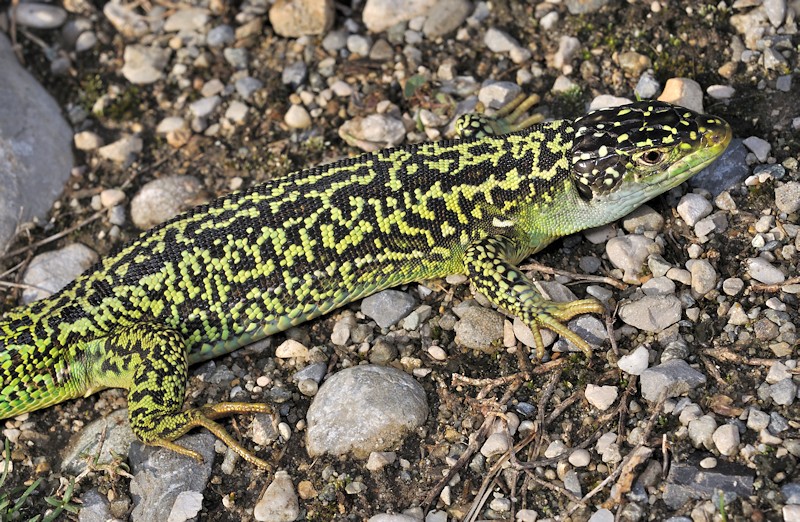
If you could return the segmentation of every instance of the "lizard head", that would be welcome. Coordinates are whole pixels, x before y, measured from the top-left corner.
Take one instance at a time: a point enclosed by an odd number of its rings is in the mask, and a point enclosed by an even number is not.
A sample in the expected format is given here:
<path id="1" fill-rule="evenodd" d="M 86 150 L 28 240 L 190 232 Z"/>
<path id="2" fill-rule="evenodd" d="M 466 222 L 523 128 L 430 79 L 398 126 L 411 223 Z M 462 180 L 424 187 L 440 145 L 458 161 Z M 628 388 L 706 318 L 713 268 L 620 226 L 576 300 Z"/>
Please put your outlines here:
<path id="1" fill-rule="evenodd" d="M 623 106 L 598 110 L 576 120 L 574 124 L 575 132 L 571 157 L 571 176 L 579 197 L 588 204 L 618 207 L 620 215 L 624 215 L 648 200 L 678 185 L 710 164 L 727 148 L 732 134 L 730 126 L 720 118 L 699 114 L 688 109 L 659 101 L 643 101 Z"/>

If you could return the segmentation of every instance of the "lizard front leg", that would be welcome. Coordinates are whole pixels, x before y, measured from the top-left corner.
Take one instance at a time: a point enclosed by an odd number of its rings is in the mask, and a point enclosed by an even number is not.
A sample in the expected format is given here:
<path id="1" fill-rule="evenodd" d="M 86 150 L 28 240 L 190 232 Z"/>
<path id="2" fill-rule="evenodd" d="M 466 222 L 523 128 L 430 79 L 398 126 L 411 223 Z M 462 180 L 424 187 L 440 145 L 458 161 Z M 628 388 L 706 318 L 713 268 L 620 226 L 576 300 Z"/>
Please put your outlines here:
<path id="1" fill-rule="evenodd" d="M 604 313 L 605 309 L 601 303 L 594 299 L 586 299 L 563 303 L 558 303 L 547 300 L 540 294 L 533 284 L 510 260 L 519 258 L 520 249 L 513 239 L 503 236 L 491 236 L 475 242 L 466 249 L 463 259 L 465 269 L 475 287 L 494 304 L 505 309 L 518 317 L 530 327 L 534 336 L 537 357 L 541 359 L 546 352 L 540 331 L 542 327 L 550 329 L 573 343 L 590 358 L 591 348 L 587 342 L 563 324 L 575 316 L 587 313 Z"/>

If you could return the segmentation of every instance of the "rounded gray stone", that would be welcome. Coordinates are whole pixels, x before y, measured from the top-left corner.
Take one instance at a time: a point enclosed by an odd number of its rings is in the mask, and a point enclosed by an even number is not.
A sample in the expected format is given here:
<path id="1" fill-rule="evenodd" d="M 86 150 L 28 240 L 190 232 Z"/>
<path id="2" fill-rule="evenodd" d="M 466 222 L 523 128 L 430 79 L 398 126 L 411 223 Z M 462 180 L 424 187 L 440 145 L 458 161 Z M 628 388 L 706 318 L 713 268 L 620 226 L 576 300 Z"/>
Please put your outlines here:
<path id="1" fill-rule="evenodd" d="M 98 255 L 90 248 L 80 243 L 74 243 L 63 248 L 37 255 L 30 263 L 23 277 L 23 283 L 36 288 L 26 288 L 23 293 L 22 301 L 26 304 L 48 297 L 62 288 L 97 261 Z"/>
<path id="2" fill-rule="evenodd" d="M 131 218 L 136 227 L 143 230 L 151 228 L 202 202 L 205 198 L 201 183 L 198 179 L 191 176 L 174 176 L 166 178 L 156 179 L 146 184 L 134 197 L 131 203 Z"/>
<path id="3" fill-rule="evenodd" d="M 352 452 L 356 458 L 367 458 L 372 451 L 382 451 L 390 449 L 402 441 L 406 434 L 420 426 L 427 418 L 428 408 L 424 391 L 420 384 L 409 375 L 395 368 L 370 365 L 361 365 L 340 371 L 328 379 L 319 389 L 307 413 L 307 452 L 313 457 L 325 454 L 340 455 Z"/>
<path id="4" fill-rule="evenodd" d="M 361 307 L 362 313 L 374 320 L 382 328 L 387 328 L 395 324 L 408 315 L 415 308 L 415 301 L 413 297 L 407 293 L 395 290 L 384 290 L 368 297 L 362 300 Z"/>

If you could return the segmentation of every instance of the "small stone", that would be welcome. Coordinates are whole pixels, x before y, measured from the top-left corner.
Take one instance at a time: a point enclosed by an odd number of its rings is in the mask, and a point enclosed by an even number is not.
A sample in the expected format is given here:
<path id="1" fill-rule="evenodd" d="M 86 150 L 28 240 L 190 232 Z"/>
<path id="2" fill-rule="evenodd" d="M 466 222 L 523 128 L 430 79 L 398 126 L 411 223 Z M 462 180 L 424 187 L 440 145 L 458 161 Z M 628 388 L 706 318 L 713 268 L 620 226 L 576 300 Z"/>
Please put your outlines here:
<path id="1" fill-rule="evenodd" d="M 221 99 L 218 95 L 211 96 L 199 99 L 193 102 L 189 105 L 189 109 L 196 118 L 207 118 L 216 108 L 221 103 Z"/>
<path id="2" fill-rule="evenodd" d="M 789 377 L 770 386 L 770 394 L 775 404 L 782 406 L 788 406 L 792 404 L 797 396 L 797 386 Z"/>
<path id="3" fill-rule="evenodd" d="M 608 409 L 616 400 L 619 392 L 618 388 L 614 386 L 599 386 L 591 384 L 588 384 L 585 391 L 585 396 L 588 402 L 599 410 L 604 411 Z"/>
<path id="4" fill-rule="evenodd" d="M 513 82 L 487 82 L 480 90 L 478 94 L 478 99 L 486 108 L 497 109 L 502 108 L 515 98 L 521 93 L 521 88 Z"/>
<path id="5" fill-rule="evenodd" d="M 715 99 L 726 100 L 732 98 L 736 91 L 733 87 L 726 85 L 711 85 L 705 90 L 711 97 Z"/>
<path id="6" fill-rule="evenodd" d="M 175 117 L 167 117 L 160 121 L 156 128 L 156 132 L 160 134 L 165 134 L 187 128 L 186 127 L 186 123 L 183 118 L 174 116 Z"/>
<path id="7" fill-rule="evenodd" d="M 704 113 L 703 104 L 703 94 L 702 89 L 696 81 L 685 78 L 669 78 L 666 83 L 663 91 L 658 100 L 682 106 L 699 113 Z"/>
<path id="8" fill-rule="evenodd" d="M 23 276 L 22 282 L 30 287 L 23 290 L 22 303 L 28 304 L 34 301 L 48 297 L 65 286 L 76 277 L 95 263 L 98 258 L 97 254 L 90 248 L 80 243 L 73 243 L 63 248 L 37 255 L 32 259 Z"/>
<path id="9" fill-rule="evenodd" d="M 326 33 L 333 25 L 335 14 L 335 8 L 333 0 L 277 0 L 269 10 L 269 19 L 274 31 L 281 36 L 292 38 L 296 38 L 306 35 L 317 35 Z"/>
<path id="10" fill-rule="evenodd" d="M 235 48 L 227 47 L 223 49 L 223 56 L 226 62 L 236 69 L 239 70 L 246 70 L 248 67 L 248 59 L 249 54 L 247 48 Z"/>
<path id="11" fill-rule="evenodd" d="M 309 113 L 302 105 L 292 104 L 284 116 L 284 121 L 290 128 L 297 129 L 306 129 L 312 125 L 312 121 Z"/>
<path id="12" fill-rule="evenodd" d="M 701 297 L 707 294 L 716 288 L 718 277 L 716 272 L 710 262 L 705 259 L 696 259 L 691 261 L 689 267 L 692 277 L 691 287 L 696 296 Z"/>
<path id="13" fill-rule="evenodd" d="M 372 295 L 362 300 L 361 305 L 361 310 L 363 314 L 374 320 L 382 328 L 387 328 L 397 323 L 408 315 L 414 309 L 415 301 L 413 297 L 407 293 L 389 289 Z"/>
<path id="14" fill-rule="evenodd" d="M 572 36 L 564 35 L 559 40 L 559 47 L 553 57 L 553 67 L 558 70 L 561 70 L 564 66 L 569 64 L 581 46 L 580 40 Z"/>
<path id="15" fill-rule="evenodd" d="M 103 208 L 111 208 L 121 204 L 125 201 L 126 197 L 125 192 L 119 189 L 104 189 L 100 194 L 100 201 Z"/>
<path id="16" fill-rule="evenodd" d="M 174 176 L 152 180 L 144 185 L 131 201 L 131 218 L 135 226 L 141 230 L 145 230 L 165 221 L 205 200 L 205 194 L 202 190 L 202 184 L 198 179 L 192 176 Z"/>
<path id="17" fill-rule="evenodd" d="M 366 458 L 372 451 L 385 451 L 403 440 L 406 434 L 420 426 L 427 419 L 428 411 L 424 389 L 409 375 L 392 367 L 369 365 L 360 365 L 336 372 L 322 384 L 307 412 L 306 450 L 313 458 L 322 454 L 339 455 L 351 452 L 358 458 Z"/>
<path id="18" fill-rule="evenodd" d="M 125 46 L 123 57 L 124 63 L 121 71 L 127 80 L 135 84 L 150 84 L 162 79 L 164 76 L 163 71 L 171 55 L 171 49 L 167 48 L 163 49 L 156 46 L 148 46 L 135 44 Z"/>
<path id="19" fill-rule="evenodd" d="M 175 11 L 165 20 L 163 28 L 164 32 L 177 32 L 181 31 L 190 32 L 203 32 L 209 17 L 209 10 L 195 7 L 184 7 Z"/>
<path id="20" fill-rule="evenodd" d="M 507 452 L 509 448 L 509 437 L 507 433 L 493 433 L 487 437 L 480 450 L 481 454 L 487 458 L 490 458 L 496 455 L 501 455 Z"/>
<path id="21" fill-rule="evenodd" d="M 787 4 L 786 0 L 763 0 L 762 4 L 768 19 L 773 27 L 778 28 L 783 25 L 787 10 Z"/>
<path id="22" fill-rule="evenodd" d="M 702 415 L 695 419 L 689 421 L 687 428 L 688 435 L 694 446 L 698 448 L 705 448 L 709 449 L 713 448 L 713 438 L 714 434 L 717 429 L 717 423 L 712 415 Z"/>
<path id="23" fill-rule="evenodd" d="M 484 42 L 490 51 L 497 53 L 508 53 L 514 63 L 522 63 L 530 59 L 531 55 L 530 51 L 520 45 L 517 40 L 505 32 L 495 28 L 491 27 L 486 32 L 484 36 Z"/>
<path id="24" fill-rule="evenodd" d="M 786 75 L 779 76 L 776 80 L 776 90 L 783 92 L 787 92 L 791 91 L 792 85 L 792 77 L 791 73 Z"/>
<path id="25" fill-rule="evenodd" d="M 660 84 L 649 72 L 645 72 L 639 79 L 635 88 L 634 87 L 634 92 L 639 98 L 646 99 L 654 98 L 660 90 Z"/>
<path id="26" fill-rule="evenodd" d="M 249 110 L 247 105 L 237 100 L 235 100 L 230 103 L 225 113 L 225 118 L 235 123 L 239 124 L 244 122 L 246 117 Z"/>
<path id="27" fill-rule="evenodd" d="M 97 45 L 98 39 L 96 33 L 92 31 L 85 31 L 79 35 L 75 42 L 75 49 L 77 53 L 82 53 L 88 51 L 92 49 Z"/>
<path id="28" fill-rule="evenodd" d="M 545 450 L 544 454 L 545 458 L 551 459 L 559 456 L 567 452 L 568 450 L 566 446 L 562 441 L 558 440 L 553 440 L 548 446 Z"/>
<path id="29" fill-rule="evenodd" d="M 83 131 L 75 134 L 74 139 L 75 146 L 78 150 L 89 151 L 94 150 L 102 146 L 104 142 L 100 136 L 90 131 Z"/>
<path id="30" fill-rule="evenodd" d="M 662 230 L 665 222 L 663 217 L 651 207 L 645 204 L 636 209 L 623 219 L 623 228 L 628 232 L 632 234 L 640 234 L 647 231 L 654 231 L 658 232 Z"/>
<path id="31" fill-rule="evenodd" d="M 299 86 L 305 81 L 308 71 L 306 64 L 302 61 L 299 61 L 286 65 L 283 70 L 281 76 L 281 80 L 284 85 L 289 85 L 295 87 Z"/>
<path id="32" fill-rule="evenodd" d="M 775 203 L 779 210 L 788 214 L 794 213 L 800 211 L 800 182 L 791 181 L 775 188 Z"/>
<path id="33" fill-rule="evenodd" d="M 622 70 L 629 76 L 634 78 L 639 77 L 648 69 L 652 66 L 650 58 L 645 55 L 632 51 L 626 51 L 619 54 L 619 63 Z"/>
<path id="34" fill-rule="evenodd" d="M 656 402 L 661 399 L 662 395 L 668 398 L 683 395 L 706 382 L 705 375 L 689 366 L 684 360 L 673 359 L 651 368 L 642 373 L 640 379 L 640 384 L 642 395 L 645 399 L 651 402 Z"/>
<path id="35" fill-rule="evenodd" d="M 715 198 L 714 203 L 720 210 L 731 211 L 736 210 L 736 204 L 728 191 L 723 191 Z"/>
<path id="36" fill-rule="evenodd" d="M 665 296 L 645 296 L 640 299 L 622 304 L 619 315 L 623 322 L 630 325 L 643 330 L 657 333 L 676 323 L 680 320 L 682 310 L 680 300 L 673 295 Z"/>
<path id="37" fill-rule="evenodd" d="M 298 498 L 291 478 L 286 471 L 280 470 L 275 473 L 272 481 L 254 507 L 253 515 L 257 521 L 282 522 L 292 522 L 298 519 L 300 515 L 300 508 Z"/>
<path id="38" fill-rule="evenodd" d="M 369 470 L 375 472 L 379 471 L 395 462 L 397 458 L 396 452 L 388 452 L 372 451 L 369 456 L 365 467 Z"/>
<path id="39" fill-rule="evenodd" d="M 211 29 L 206 36 L 206 45 L 211 48 L 223 48 L 232 44 L 235 40 L 235 35 L 234 30 L 230 25 L 222 24 Z"/>
<path id="40" fill-rule="evenodd" d="M 373 114 L 366 117 L 358 117 L 344 123 L 339 129 L 339 136 L 346 141 L 349 145 L 357 147 L 367 152 L 373 152 L 381 149 L 398 145 L 405 139 L 405 127 L 401 120 L 385 114 Z"/>
<path id="41" fill-rule="evenodd" d="M 751 136 L 743 140 L 743 144 L 752 152 L 753 152 L 760 163 L 764 163 L 767 161 L 771 146 L 767 141 L 755 136 Z"/>
<path id="42" fill-rule="evenodd" d="M 713 435 L 713 441 L 718 451 L 723 455 L 729 456 L 733 455 L 738 447 L 740 440 L 739 432 L 736 426 L 732 424 L 726 424 L 716 429 Z"/>
<path id="43" fill-rule="evenodd" d="M 15 5 L 13 9 L 14 20 L 17 24 L 38 29 L 54 29 L 63 25 L 67 18 L 67 12 L 62 8 L 58 6 L 41 3 L 31 2 L 23 2 Z"/>
<path id="44" fill-rule="evenodd" d="M 551 89 L 552 93 L 563 93 L 570 92 L 580 88 L 577 84 L 571 80 L 567 76 L 561 75 L 556 78 L 556 79 Z"/>
<path id="45" fill-rule="evenodd" d="M 477 306 L 469 306 L 459 313 L 460 319 L 455 325 L 456 343 L 468 348 L 486 351 L 494 351 L 499 345 L 503 337 L 503 316 L 493 310 Z"/>
<path id="46" fill-rule="evenodd" d="M 99 148 L 97 153 L 103 158 L 121 164 L 132 162 L 143 149 L 143 142 L 138 136 L 130 135 L 122 138 L 112 143 Z"/>
<path id="47" fill-rule="evenodd" d="M 246 101 L 259 89 L 263 88 L 263 83 L 259 80 L 250 76 L 246 76 L 237 80 L 235 86 L 237 93 Z"/>
<path id="48" fill-rule="evenodd" d="M 677 212 L 681 217 L 689 226 L 693 226 L 701 219 L 707 216 L 712 212 L 713 208 L 710 202 L 705 198 L 698 194 L 691 193 L 684 196 L 680 201 L 677 207 Z"/>
<path id="49" fill-rule="evenodd" d="M 649 350 L 644 346 L 639 346 L 631 353 L 620 358 L 617 364 L 620 369 L 625 372 L 632 375 L 640 375 L 647 369 L 649 362 Z"/>
<path id="50" fill-rule="evenodd" d="M 591 456 L 589 452 L 585 449 L 580 448 L 573 451 L 570 455 L 568 459 L 569 463 L 577 468 L 585 467 L 588 466 L 591 461 Z"/>
<path id="51" fill-rule="evenodd" d="M 786 277 L 781 270 L 773 266 L 765 259 L 761 257 L 756 258 L 749 258 L 745 260 L 747 272 L 752 278 L 764 284 L 770 285 L 783 283 L 785 281 Z"/>
<path id="52" fill-rule="evenodd" d="M 610 239 L 606 245 L 606 253 L 614 266 L 624 271 L 623 280 L 629 283 L 638 283 L 643 271 L 647 258 L 653 251 L 655 247 L 654 241 L 644 236 L 633 234 L 622 237 L 617 237 Z"/>
<path id="53" fill-rule="evenodd" d="M 309 350 L 301 343 L 292 339 L 287 339 L 276 348 L 275 357 L 283 359 L 294 358 L 298 358 L 307 359 L 309 355 Z"/>

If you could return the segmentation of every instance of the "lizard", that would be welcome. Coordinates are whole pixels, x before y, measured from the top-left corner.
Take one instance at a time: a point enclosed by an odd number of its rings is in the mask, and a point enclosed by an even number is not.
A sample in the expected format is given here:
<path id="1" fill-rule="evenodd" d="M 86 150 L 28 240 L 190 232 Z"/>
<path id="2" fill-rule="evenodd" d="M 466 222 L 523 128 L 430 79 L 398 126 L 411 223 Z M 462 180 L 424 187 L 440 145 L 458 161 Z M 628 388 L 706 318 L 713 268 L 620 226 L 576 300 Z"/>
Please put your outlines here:
<path id="1" fill-rule="evenodd" d="M 591 356 L 590 345 L 563 323 L 580 314 L 605 312 L 602 303 L 591 298 L 561 304 L 546 300 L 517 265 L 559 237 L 619 220 L 646 201 L 682 183 L 716 159 L 731 141 L 731 128 L 724 120 L 658 101 L 640 101 L 625 106 L 597 110 L 579 118 L 504 127 L 480 114 L 466 115 L 458 120 L 459 139 L 400 146 L 301 170 L 199 206 L 145 232 L 100 261 L 51 297 L 8 311 L 0 321 L 0 420 L 114 387 L 128 389 L 129 421 L 134 434 L 145 444 L 164 447 L 202 461 L 200 454 L 174 441 L 194 427 L 205 427 L 251 464 L 269 470 L 269 464 L 246 449 L 216 421 L 225 415 L 272 411 L 267 403 L 226 402 L 183 409 L 189 366 L 229 352 L 329 312 L 348 303 L 395 285 L 465 273 L 479 292 L 532 327 L 538 357 L 545 351 L 540 328 L 552 329 Z"/>

